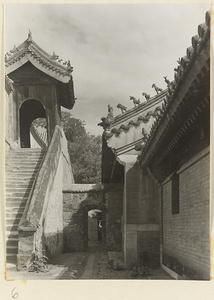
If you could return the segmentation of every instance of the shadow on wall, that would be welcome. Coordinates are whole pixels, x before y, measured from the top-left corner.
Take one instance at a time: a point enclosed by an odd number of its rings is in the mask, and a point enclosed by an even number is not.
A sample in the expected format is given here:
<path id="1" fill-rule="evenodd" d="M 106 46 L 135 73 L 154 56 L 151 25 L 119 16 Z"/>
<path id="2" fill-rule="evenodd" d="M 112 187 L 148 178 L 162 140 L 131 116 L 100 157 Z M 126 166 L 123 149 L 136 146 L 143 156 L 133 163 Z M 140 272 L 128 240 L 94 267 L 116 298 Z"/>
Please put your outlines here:
<path id="1" fill-rule="evenodd" d="M 45 250 L 45 254 L 50 260 L 56 256 L 62 253 L 63 249 L 63 232 L 56 232 L 58 233 L 50 234 L 45 234 L 43 238 L 44 240 Z"/>

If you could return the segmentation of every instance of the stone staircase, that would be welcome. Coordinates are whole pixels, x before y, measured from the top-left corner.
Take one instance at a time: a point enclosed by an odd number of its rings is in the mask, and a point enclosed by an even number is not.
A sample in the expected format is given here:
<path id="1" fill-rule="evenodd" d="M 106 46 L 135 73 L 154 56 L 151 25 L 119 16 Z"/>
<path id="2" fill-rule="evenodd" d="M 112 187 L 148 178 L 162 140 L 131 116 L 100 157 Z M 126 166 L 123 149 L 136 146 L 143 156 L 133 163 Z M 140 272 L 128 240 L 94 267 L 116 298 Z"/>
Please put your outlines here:
<path id="1" fill-rule="evenodd" d="M 24 211 L 28 197 L 30 193 L 34 180 L 39 169 L 43 158 L 45 153 L 45 150 L 39 149 L 20 148 L 18 149 L 9 151 L 6 155 L 5 164 L 6 188 L 6 259 L 7 263 L 16 263 L 17 259 L 18 247 L 18 225 Z"/>

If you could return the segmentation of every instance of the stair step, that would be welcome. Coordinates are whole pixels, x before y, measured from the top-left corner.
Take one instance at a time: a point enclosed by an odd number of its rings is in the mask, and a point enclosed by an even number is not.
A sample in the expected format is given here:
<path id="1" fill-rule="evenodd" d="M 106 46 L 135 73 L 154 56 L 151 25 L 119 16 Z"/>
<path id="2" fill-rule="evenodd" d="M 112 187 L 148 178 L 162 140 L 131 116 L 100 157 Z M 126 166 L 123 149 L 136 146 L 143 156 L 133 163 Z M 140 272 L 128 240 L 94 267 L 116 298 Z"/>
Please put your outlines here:
<path id="1" fill-rule="evenodd" d="M 25 165 L 36 165 L 40 163 L 42 161 L 43 157 L 44 156 L 39 156 L 37 157 L 30 157 L 32 158 L 25 157 L 23 160 L 23 157 L 17 157 L 9 158 L 5 158 L 5 166 L 9 166 L 12 165 L 16 166 Z"/>
<path id="2" fill-rule="evenodd" d="M 45 152 L 45 150 L 41 148 L 16 148 L 15 150 L 11 150 L 11 152 Z"/>
<path id="3" fill-rule="evenodd" d="M 27 165 L 32 163 L 33 164 L 38 164 L 36 163 L 41 162 L 44 156 L 45 155 L 32 156 L 32 155 L 28 157 L 25 156 L 27 155 L 22 155 L 24 156 L 16 157 L 9 157 L 5 158 L 5 164 L 7 165 L 8 163 L 12 163 L 20 165 L 22 164 L 23 165 Z"/>
<path id="4" fill-rule="evenodd" d="M 18 173 L 22 172 L 23 173 L 30 172 L 34 172 L 39 170 L 39 167 L 30 166 L 25 168 L 23 167 L 9 167 L 5 168 L 6 175 L 7 174 L 14 173 Z"/>
<path id="5" fill-rule="evenodd" d="M 8 196 L 9 198 L 12 197 L 25 197 L 29 196 L 29 193 L 31 192 L 12 192 L 14 193 L 10 192 L 12 193 L 6 192 L 6 200 Z"/>
<path id="6" fill-rule="evenodd" d="M 38 156 L 25 157 L 23 158 L 22 156 L 18 157 L 11 157 L 5 158 L 5 165 L 14 164 L 22 165 L 22 164 L 26 165 L 31 164 L 36 164 L 42 161 L 42 160 L 44 156 L 42 155 Z"/>
<path id="7" fill-rule="evenodd" d="M 28 156 L 26 155 L 15 156 L 5 157 L 5 162 L 8 163 L 8 162 L 12 163 L 19 164 L 19 165 L 23 163 L 23 164 L 30 163 L 36 163 L 41 162 L 44 156 L 45 155 L 32 155 L 32 154 Z"/>
<path id="8" fill-rule="evenodd" d="M 29 183 L 27 182 L 24 184 L 23 182 L 22 184 L 18 183 L 13 183 L 11 182 L 10 184 L 6 183 L 6 190 L 12 189 L 12 188 L 16 189 L 20 188 L 18 189 L 28 189 L 30 187 L 31 189 L 33 182 L 33 181 Z"/>
<path id="9" fill-rule="evenodd" d="M 8 231 L 12 230 L 10 231 L 18 231 L 18 224 L 14 224 L 8 225 L 6 223 L 6 230 Z"/>
<path id="10" fill-rule="evenodd" d="M 6 174 L 10 175 L 14 174 L 23 175 L 29 175 L 27 174 L 31 175 L 35 174 L 38 170 L 39 169 L 33 169 L 29 170 L 31 169 L 25 170 L 21 170 L 19 169 L 15 170 L 9 169 L 11 170 L 7 170 L 6 173 Z"/>
<path id="11" fill-rule="evenodd" d="M 16 264 L 17 262 L 17 255 L 15 254 L 7 254 L 6 257 L 6 261 L 7 263 Z"/>
<path id="12" fill-rule="evenodd" d="M 14 154 L 10 154 L 5 157 L 8 160 L 12 159 L 16 159 L 20 158 L 20 159 L 24 160 L 24 158 L 28 160 L 30 160 L 36 158 L 40 158 L 44 157 L 44 154 L 46 153 L 12 153 Z"/>
<path id="13" fill-rule="evenodd" d="M 28 194 L 26 193 L 19 193 L 21 195 L 13 195 L 18 193 L 16 193 L 6 193 L 6 204 L 11 202 L 11 201 L 19 203 L 17 202 L 21 202 L 28 199 L 29 197 L 29 192 Z"/>
<path id="14" fill-rule="evenodd" d="M 7 256 L 9 254 L 14 254 L 14 255 L 18 253 L 18 247 L 14 247 L 10 246 L 12 247 L 6 247 Z"/>
<path id="15" fill-rule="evenodd" d="M 9 212 L 13 212 L 18 211 L 16 212 L 20 211 L 18 212 L 24 212 L 24 210 L 26 206 L 26 203 L 28 202 L 24 202 L 20 204 L 14 203 L 10 203 L 10 205 L 7 205 L 6 211 Z"/>
<path id="16" fill-rule="evenodd" d="M 6 212 L 6 215 L 7 221 L 11 219 L 14 220 L 15 218 L 20 219 L 21 219 L 21 218 L 23 214 L 24 213 L 10 212 Z"/>
<path id="17" fill-rule="evenodd" d="M 23 215 L 25 207 L 24 206 L 20 208 L 15 207 L 8 209 L 6 209 L 6 218 L 7 216 L 9 217 L 13 217 L 15 218 L 18 214 L 18 218 Z"/>
<path id="18" fill-rule="evenodd" d="M 6 210 L 8 211 L 10 210 L 11 212 L 11 209 L 21 209 L 26 206 L 27 200 L 28 202 L 28 198 L 26 198 L 22 200 L 17 200 L 15 197 L 13 200 L 9 200 L 9 202 L 6 198 Z"/>
<path id="19" fill-rule="evenodd" d="M 22 165 L 20 166 L 36 165 L 40 162 L 41 162 L 42 159 L 40 158 L 28 159 L 24 158 L 26 159 L 21 158 L 17 159 L 13 158 L 15 159 L 10 158 L 5 161 L 5 166 L 9 166 L 14 165 L 14 166 L 18 166 Z"/>
<path id="20" fill-rule="evenodd" d="M 18 241 L 18 235 L 16 236 L 8 236 L 7 238 L 7 242 L 10 241 Z"/>
<path id="21" fill-rule="evenodd" d="M 17 187 L 13 187 L 15 188 L 7 188 L 6 190 L 6 194 L 15 193 L 19 192 L 20 193 L 24 193 L 28 192 L 29 193 L 31 189 L 32 188 Z"/>
<path id="22" fill-rule="evenodd" d="M 15 237 L 13 238 L 17 237 L 18 239 L 18 231 L 6 231 L 6 236 L 7 238 L 12 237 L 10 238 Z"/>
<path id="23" fill-rule="evenodd" d="M 9 209 L 17 207 L 17 208 L 21 208 L 26 205 L 27 201 L 26 199 L 18 200 L 17 199 L 9 200 L 6 199 L 6 210 L 7 208 Z"/>
<path id="24" fill-rule="evenodd" d="M 9 225 L 14 225 L 14 226 L 18 225 L 21 218 L 9 219 L 8 217 L 6 220 L 6 227 Z"/>
<path id="25" fill-rule="evenodd" d="M 25 181 L 33 180 L 35 179 L 35 175 L 34 174 L 24 175 L 25 174 L 21 175 L 21 173 L 17 178 L 17 174 L 9 174 L 11 175 L 6 175 L 6 182 L 12 182 L 10 181 L 19 182 L 20 180 L 22 181 L 27 180 Z"/>
<path id="26" fill-rule="evenodd" d="M 16 239 L 8 239 L 6 244 L 6 248 L 7 250 L 10 246 L 11 248 L 10 249 L 14 249 L 12 248 L 13 246 L 15 250 L 15 248 L 18 248 L 18 239 L 14 240 Z"/>
<path id="27" fill-rule="evenodd" d="M 7 177 L 6 184 L 7 185 L 13 184 L 16 185 L 25 185 L 33 183 L 34 179 L 35 178 L 28 177 L 27 179 L 27 177 L 23 179 L 17 178 L 15 177 L 10 179 L 8 178 Z"/>
<path id="28" fill-rule="evenodd" d="M 14 201 L 18 202 L 23 201 L 28 199 L 28 196 L 24 196 L 23 198 L 23 195 L 14 197 L 10 195 L 9 194 L 7 198 L 6 196 L 6 203 L 9 203 L 10 201 Z"/>
<path id="29" fill-rule="evenodd" d="M 46 151 L 47 150 L 43 151 L 45 150 L 41 151 L 36 151 L 34 148 L 34 151 L 11 151 L 6 153 L 7 158 L 8 156 L 19 155 L 23 156 L 24 155 L 29 155 L 44 154 Z"/>

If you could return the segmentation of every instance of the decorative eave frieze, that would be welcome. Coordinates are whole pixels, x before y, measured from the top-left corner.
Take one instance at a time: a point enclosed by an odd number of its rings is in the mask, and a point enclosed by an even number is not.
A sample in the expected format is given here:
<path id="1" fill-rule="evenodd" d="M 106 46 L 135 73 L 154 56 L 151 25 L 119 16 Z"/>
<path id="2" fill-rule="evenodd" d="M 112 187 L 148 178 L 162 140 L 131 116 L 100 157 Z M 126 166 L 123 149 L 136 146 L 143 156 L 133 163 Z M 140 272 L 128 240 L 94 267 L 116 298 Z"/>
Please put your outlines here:
<path id="1" fill-rule="evenodd" d="M 137 128 L 138 127 L 143 123 L 145 124 L 149 122 L 151 117 L 155 118 L 160 118 L 160 116 L 163 112 L 163 102 L 165 98 L 166 92 L 166 90 L 161 93 L 162 94 L 157 95 L 150 99 L 150 101 L 143 103 L 136 107 L 127 111 L 127 112 L 121 115 L 119 115 L 114 118 L 107 124 L 106 121 L 108 118 L 102 118 L 103 123 L 98 124 L 102 126 L 103 126 L 105 130 L 104 133 L 106 140 L 110 139 L 113 136 L 117 137 L 123 132 L 127 133 L 133 127 Z M 105 124 L 109 125 L 105 127 L 104 124 Z"/>
<path id="2" fill-rule="evenodd" d="M 134 119 L 139 113 L 144 112 L 144 111 L 154 107 L 154 105 L 159 103 L 162 102 L 167 93 L 167 90 L 164 90 L 163 92 L 157 95 L 156 95 L 147 101 L 142 103 L 139 105 L 129 110 L 123 114 L 117 115 L 114 119 L 110 126 L 111 128 L 116 127 L 118 127 L 119 123 L 121 125 L 127 123 L 127 120 Z"/>
<path id="3" fill-rule="evenodd" d="M 130 120 L 127 125 L 123 124 L 118 127 L 114 127 L 109 129 L 105 131 L 104 135 L 107 140 L 113 136 L 117 137 L 123 132 L 127 133 L 132 127 L 136 127 L 135 128 L 139 127 L 141 123 L 147 124 L 150 120 L 151 116 L 152 117 L 156 120 L 158 120 L 162 114 L 163 112 L 161 106 L 157 106 L 152 110 L 154 111 L 150 110 L 144 113 L 139 115 L 136 120 Z"/>

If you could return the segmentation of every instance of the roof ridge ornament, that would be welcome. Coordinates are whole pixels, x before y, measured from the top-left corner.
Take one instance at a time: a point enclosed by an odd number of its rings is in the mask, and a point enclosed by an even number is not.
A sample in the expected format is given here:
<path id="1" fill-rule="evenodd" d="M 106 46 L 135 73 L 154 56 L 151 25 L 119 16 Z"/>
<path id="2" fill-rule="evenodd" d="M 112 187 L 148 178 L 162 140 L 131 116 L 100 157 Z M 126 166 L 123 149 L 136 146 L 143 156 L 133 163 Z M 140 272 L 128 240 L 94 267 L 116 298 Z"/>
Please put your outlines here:
<path id="1" fill-rule="evenodd" d="M 151 99 L 150 95 L 145 92 L 143 92 L 142 95 L 143 96 L 145 97 L 147 101 Z"/>
<path id="2" fill-rule="evenodd" d="M 30 29 L 29 29 L 27 41 L 30 42 L 32 42 L 32 33 Z"/>
<path id="3" fill-rule="evenodd" d="M 152 89 L 153 87 L 158 95 L 160 93 L 164 90 L 156 86 L 157 85 L 153 83 L 152 85 Z"/>
<path id="4" fill-rule="evenodd" d="M 122 104 L 118 104 L 117 107 L 119 109 L 121 109 L 122 114 L 127 111 L 127 107 L 123 106 Z"/>
<path id="5" fill-rule="evenodd" d="M 133 101 L 134 107 L 137 107 L 135 106 L 140 105 L 141 101 L 140 103 L 140 99 L 136 99 L 135 97 L 131 96 L 129 96 L 130 100 Z"/>
<path id="6" fill-rule="evenodd" d="M 166 78 L 168 77 L 166 76 L 163 77 L 168 87 L 171 83 L 170 80 Z"/>
<path id="7" fill-rule="evenodd" d="M 14 45 L 13 49 L 9 51 L 11 52 L 9 53 L 13 53 L 18 52 L 18 50 L 16 46 Z"/>
<path id="8" fill-rule="evenodd" d="M 73 68 L 70 63 L 70 60 L 68 60 L 67 65 L 67 69 L 70 74 L 73 70 Z"/>
<path id="9" fill-rule="evenodd" d="M 54 51 L 51 57 L 50 56 L 51 60 L 56 60 L 60 57 L 59 56 L 55 54 L 55 53 Z"/>

